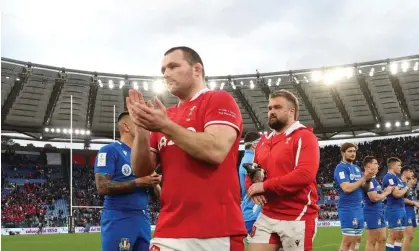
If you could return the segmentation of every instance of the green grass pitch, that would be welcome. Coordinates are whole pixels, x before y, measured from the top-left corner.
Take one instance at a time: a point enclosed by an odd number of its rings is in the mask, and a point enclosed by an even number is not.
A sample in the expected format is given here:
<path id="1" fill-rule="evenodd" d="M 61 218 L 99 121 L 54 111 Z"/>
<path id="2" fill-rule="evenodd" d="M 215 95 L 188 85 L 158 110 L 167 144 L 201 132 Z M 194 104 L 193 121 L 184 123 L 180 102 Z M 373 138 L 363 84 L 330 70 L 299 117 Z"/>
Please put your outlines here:
<path id="1" fill-rule="evenodd" d="M 63 251 L 101 251 L 100 233 L 89 233 L 83 234 L 65 234 L 43 235 L 1 236 L 1 250 L 8 251 L 54 251 L 58 250 Z M 340 233 L 340 228 L 318 228 L 318 233 L 315 240 L 314 247 L 314 251 L 336 251 L 338 250 L 341 238 Z M 419 231 L 416 231 L 411 250 L 419 250 Z M 364 250 L 365 243 L 364 238 L 360 250 Z"/>

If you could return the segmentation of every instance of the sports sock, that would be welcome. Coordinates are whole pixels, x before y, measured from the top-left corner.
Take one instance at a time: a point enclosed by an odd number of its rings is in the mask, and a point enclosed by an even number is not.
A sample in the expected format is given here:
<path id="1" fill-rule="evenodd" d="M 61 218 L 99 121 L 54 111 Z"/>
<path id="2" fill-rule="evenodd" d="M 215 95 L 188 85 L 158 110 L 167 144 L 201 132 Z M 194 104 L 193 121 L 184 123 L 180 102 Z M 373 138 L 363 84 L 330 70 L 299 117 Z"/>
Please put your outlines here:
<path id="1" fill-rule="evenodd" d="M 401 251 L 402 243 L 396 242 L 394 244 L 394 251 Z"/>
<path id="2" fill-rule="evenodd" d="M 386 251 L 394 251 L 394 245 L 392 244 L 386 243 Z"/>

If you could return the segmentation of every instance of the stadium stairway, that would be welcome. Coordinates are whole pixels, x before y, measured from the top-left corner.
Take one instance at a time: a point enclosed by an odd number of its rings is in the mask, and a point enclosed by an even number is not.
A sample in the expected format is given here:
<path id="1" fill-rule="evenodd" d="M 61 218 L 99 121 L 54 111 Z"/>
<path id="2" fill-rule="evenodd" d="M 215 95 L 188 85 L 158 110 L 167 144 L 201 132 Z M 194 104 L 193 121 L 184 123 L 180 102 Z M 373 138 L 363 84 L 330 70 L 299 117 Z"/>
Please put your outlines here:
<path id="1" fill-rule="evenodd" d="M 54 211 L 53 209 L 52 213 L 54 217 L 58 217 L 59 213 L 59 210 L 62 210 L 63 212 L 64 217 L 67 218 L 68 214 L 68 203 L 64 199 L 60 199 L 56 201 L 55 201 L 53 205 L 54 205 Z M 51 210 L 50 210 L 48 206 L 47 215 L 50 215 Z"/>

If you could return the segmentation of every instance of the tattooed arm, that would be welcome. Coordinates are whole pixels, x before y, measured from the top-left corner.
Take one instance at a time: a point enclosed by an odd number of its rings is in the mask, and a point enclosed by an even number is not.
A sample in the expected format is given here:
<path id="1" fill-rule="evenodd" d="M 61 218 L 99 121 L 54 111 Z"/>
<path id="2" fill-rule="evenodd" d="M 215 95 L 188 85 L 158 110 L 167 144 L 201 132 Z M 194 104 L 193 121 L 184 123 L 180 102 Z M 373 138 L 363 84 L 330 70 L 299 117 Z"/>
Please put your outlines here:
<path id="1" fill-rule="evenodd" d="M 149 176 L 143 177 L 128 181 L 122 182 L 112 181 L 112 175 L 105 173 L 96 173 L 95 175 L 96 185 L 99 195 L 111 195 L 124 194 L 132 192 L 138 187 L 143 187 L 152 186 L 160 183 L 161 179 L 161 176 Z"/>

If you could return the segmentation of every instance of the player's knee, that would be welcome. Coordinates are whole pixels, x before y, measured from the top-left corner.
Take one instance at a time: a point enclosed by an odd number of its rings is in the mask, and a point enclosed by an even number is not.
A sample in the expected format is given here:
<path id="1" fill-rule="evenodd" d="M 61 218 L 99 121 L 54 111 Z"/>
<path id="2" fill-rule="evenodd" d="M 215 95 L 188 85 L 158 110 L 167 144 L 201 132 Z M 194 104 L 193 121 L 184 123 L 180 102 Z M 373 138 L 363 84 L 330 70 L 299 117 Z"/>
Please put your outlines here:
<path id="1" fill-rule="evenodd" d="M 401 231 L 399 231 L 395 233 L 394 236 L 394 240 L 398 242 L 401 242 L 403 238 L 403 232 Z"/>
<path id="2" fill-rule="evenodd" d="M 413 233 L 408 233 L 405 235 L 405 239 L 411 242 L 413 241 L 414 237 Z"/>
<path id="3" fill-rule="evenodd" d="M 383 235 L 379 235 L 377 238 L 377 242 L 380 243 L 385 243 L 386 241 L 386 235 L 385 234 Z"/>

